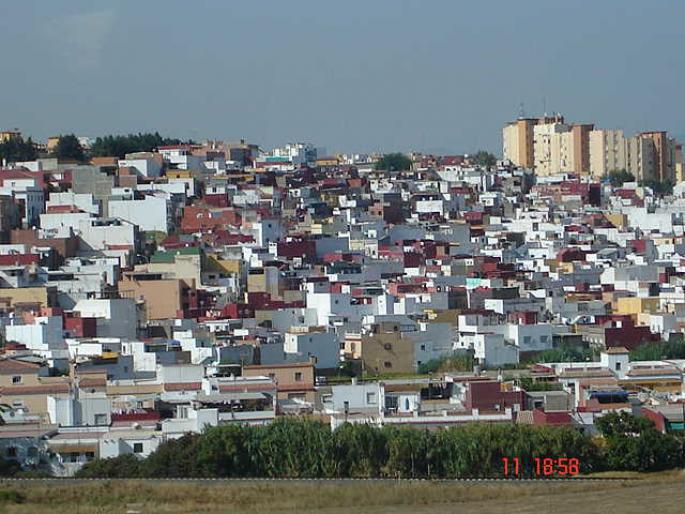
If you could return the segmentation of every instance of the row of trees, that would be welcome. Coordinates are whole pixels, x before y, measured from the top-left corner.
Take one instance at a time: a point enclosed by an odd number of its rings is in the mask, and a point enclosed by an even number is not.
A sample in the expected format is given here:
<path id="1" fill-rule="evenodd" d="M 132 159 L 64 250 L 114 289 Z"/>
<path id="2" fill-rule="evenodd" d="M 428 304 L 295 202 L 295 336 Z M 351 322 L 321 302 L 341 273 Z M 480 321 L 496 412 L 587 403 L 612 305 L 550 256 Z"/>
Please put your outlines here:
<path id="1" fill-rule="evenodd" d="M 412 163 L 411 159 L 406 155 L 402 153 L 389 153 L 384 155 L 375 163 L 375 169 L 379 170 L 396 171 L 406 171 L 411 169 Z M 469 157 L 470 161 L 478 166 L 487 167 L 494 166 L 497 162 L 497 156 L 484 150 L 480 150 Z"/>
<path id="2" fill-rule="evenodd" d="M 33 160 L 37 158 L 38 153 L 32 140 L 29 137 L 26 141 L 21 137 L 13 137 L 5 141 L 0 143 L 0 161 L 5 160 L 8 162 L 17 162 Z"/>
<path id="3" fill-rule="evenodd" d="M 672 359 L 685 359 L 685 341 L 681 339 L 675 340 L 654 342 L 641 345 L 630 352 L 630 358 L 632 361 Z"/>
<path id="4" fill-rule="evenodd" d="M 596 360 L 595 350 L 588 348 L 583 348 L 570 344 L 561 344 L 560 346 L 551 349 L 545 350 L 533 356 L 528 360 L 527 364 L 558 362 L 583 362 Z"/>
<path id="5" fill-rule="evenodd" d="M 649 179 L 641 181 L 639 185 L 642 186 L 649 187 L 656 195 L 661 196 L 673 193 L 674 181 L 667 179 L 663 180 Z M 612 170 L 608 175 L 609 182 L 614 187 L 620 187 L 627 182 L 635 182 L 635 176 L 631 173 L 624 169 Z"/>
<path id="6" fill-rule="evenodd" d="M 154 133 L 143 133 L 123 135 L 109 135 L 102 137 L 98 137 L 95 141 L 90 151 L 91 155 L 95 157 L 108 156 L 115 156 L 123 159 L 127 153 L 142 152 L 149 152 L 161 146 L 180 144 L 184 143 L 182 139 L 163 137 L 157 132 Z M 193 141 L 187 141 L 189 144 Z"/>
<path id="7" fill-rule="evenodd" d="M 254 427 L 235 425 L 209 428 L 202 434 L 191 434 L 164 443 L 146 459 L 140 460 L 132 455 L 90 462 L 79 471 L 78 477 L 128 478 L 195 477 L 262 477 L 283 478 L 390 477 L 455 478 L 503 476 L 502 457 L 518 457 L 521 463 L 520 476 L 533 476 L 534 458 L 578 458 L 583 473 L 607 469 L 648 471 L 682 466 L 682 445 L 675 437 L 659 433 L 649 421 L 624 414 L 608 414 L 597 423 L 604 436 L 600 443 L 573 428 L 499 424 L 472 424 L 433 431 L 388 426 L 381 428 L 357 424 L 346 424 L 332 432 L 324 423 L 300 418 L 284 418 L 266 426 Z"/>
<path id="8" fill-rule="evenodd" d="M 73 134 L 61 134 L 57 143 L 50 153 L 50 157 L 56 157 L 60 159 L 84 162 L 90 157 L 111 156 L 122 158 L 128 153 L 151 151 L 161 146 L 184 143 L 181 139 L 164 137 L 157 132 L 122 135 L 109 135 L 97 138 L 91 149 L 87 152 L 82 146 L 78 138 Z M 33 160 L 39 157 L 37 150 L 31 138 L 25 140 L 21 137 L 13 137 L 4 142 L 0 143 L 0 160 L 5 159 L 9 162 L 13 162 Z"/>

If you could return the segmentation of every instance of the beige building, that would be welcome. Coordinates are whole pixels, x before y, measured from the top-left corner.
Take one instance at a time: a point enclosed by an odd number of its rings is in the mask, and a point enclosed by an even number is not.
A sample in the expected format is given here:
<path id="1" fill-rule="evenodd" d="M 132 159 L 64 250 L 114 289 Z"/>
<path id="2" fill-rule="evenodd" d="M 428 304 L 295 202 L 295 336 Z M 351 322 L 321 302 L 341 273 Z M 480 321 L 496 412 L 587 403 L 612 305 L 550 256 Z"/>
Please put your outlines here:
<path id="1" fill-rule="evenodd" d="M 245 377 L 261 377 L 266 376 L 275 382 L 277 390 L 277 398 L 281 400 L 287 399 L 314 402 L 316 393 L 315 388 L 315 366 L 310 362 L 305 363 L 297 363 L 266 365 L 245 365 L 242 369 L 242 375 Z"/>
<path id="2" fill-rule="evenodd" d="M 510 161 L 517 166 L 530 169 L 534 168 L 534 127 L 540 121 L 536 118 L 522 118 L 506 124 L 503 129 L 503 158 Z"/>
<path id="3" fill-rule="evenodd" d="M 534 168 L 537 175 L 543 176 L 547 176 L 566 171 L 571 171 L 573 149 L 571 127 L 563 122 L 563 118 L 539 124 L 534 127 Z"/>
<path id="4" fill-rule="evenodd" d="M 649 139 L 636 135 L 626 140 L 626 169 L 634 175 L 637 181 L 649 180 L 656 177 L 654 147 Z"/>
<path id="5" fill-rule="evenodd" d="M 685 176 L 683 172 L 683 157 L 682 144 L 678 143 L 674 141 L 674 164 L 675 182 L 677 183 L 681 182 L 685 180 Z"/>
<path id="6" fill-rule="evenodd" d="M 589 146 L 590 172 L 593 178 L 601 178 L 607 176 L 611 171 L 625 169 L 629 168 L 627 160 L 627 141 L 622 130 L 614 130 L 594 129 L 589 134 Z"/>
<path id="7" fill-rule="evenodd" d="M 184 280 L 162 278 L 160 274 L 129 272 L 124 274 L 118 285 L 121 298 L 131 298 L 137 301 L 144 301 L 146 308 L 146 318 L 150 320 L 167 319 L 172 319 L 181 315 L 182 311 L 188 307 L 187 300 L 187 291 L 190 287 Z"/>
<path id="8" fill-rule="evenodd" d="M 0 403 L 10 405 L 14 408 L 23 408 L 30 415 L 40 416 L 42 422 L 49 422 L 48 409 L 48 396 L 60 398 L 68 398 L 70 393 L 70 377 L 54 377 L 44 376 L 43 369 L 37 364 L 11 359 L 0 360 Z"/>

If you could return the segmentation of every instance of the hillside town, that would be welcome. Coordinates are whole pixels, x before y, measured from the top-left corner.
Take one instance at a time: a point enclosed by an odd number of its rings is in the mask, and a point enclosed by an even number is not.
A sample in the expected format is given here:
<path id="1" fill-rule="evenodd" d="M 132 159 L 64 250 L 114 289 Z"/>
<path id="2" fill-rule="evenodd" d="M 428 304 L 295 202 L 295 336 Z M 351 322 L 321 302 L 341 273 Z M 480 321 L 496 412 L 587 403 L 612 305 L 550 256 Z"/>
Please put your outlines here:
<path id="1" fill-rule="evenodd" d="M 558 114 L 536 118 L 522 117 L 503 126 L 502 158 L 483 152 L 462 155 L 330 153 L 307 142 L 266 149 L 251 141 L 183 141 L 142 144 L 143 136 L 91 138 L 64 135 L 33 143 L 17 129 L 0 132 L 0 455 L 25 470 L 42 469 L 55 476 L 72 476 L 89 461 L 125 455 L 147 457 L 166 441 L 227 424 L 264 425 L 286 416 L 321 420 L 334 430 L 346 423 L 435 429 L 479 422 L 572 427 L 593 435 L 596 420 L 613 411 L 646 416 L 663 433 L 685 432 L 685 341 L 685 183 L 681 145 L 665 132 L 653 131 L 625 137 L 623 131 L 570 123 Z M 7 149 L 29 144 L 31 159 L 15 159 Z"/>

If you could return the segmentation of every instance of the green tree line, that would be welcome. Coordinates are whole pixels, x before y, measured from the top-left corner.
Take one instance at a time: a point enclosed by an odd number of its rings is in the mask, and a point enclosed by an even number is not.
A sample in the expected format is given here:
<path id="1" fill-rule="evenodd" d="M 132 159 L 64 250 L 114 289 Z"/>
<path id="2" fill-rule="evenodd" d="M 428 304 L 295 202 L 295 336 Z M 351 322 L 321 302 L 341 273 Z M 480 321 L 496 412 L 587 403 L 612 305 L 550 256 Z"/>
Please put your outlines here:
<path id="1" fill-rule="evenodd" d="M 503 476 L 502 459 L 518 457 L 521 464 L 520 476 L 533 476 L 534 458 L 577 458 L 583 473 L 611 469 L 649 471 L 672 468 L 683 465 L 682 444 L 676 437 L 658 432 L 648 420 L 627 415 L 608 414 L 597 423 L 604 437 L 592 438 L 571 427 L 551 427 L 509 424 L 473 424 L 430 431 L 407 427 L 384 426 L 380 428 L 363 424 L 345 424 L 332 432 L 327 424 L 302 418 L 283 418 L 265 426 L 230 425 L 206 429 L 202 434 L 191 434 L 163 443 L 145 460 L 132 455 L 92 461 L 77 472 L 79 477 L 125 478 L 201 477 L 342 478 L 402 477 L 407 478 L 462 478 Z"/>
<path id="2" fill-rule="evenodd" d="M 681 339 L 676 340 L 653 342 L 641 345 L 630 352 L 630 360 L 633 361 L 673 359 L 685 359 L 685 341 Z"/>
<path id="3" fill-rule="evenodd" d="M 33 160 L 37 158 L 38 154 L 34 144 L 30 137 L 26 141 L 21 137 L 13 137 L 5 141 L 0 143 L 0 164 L 3 159 L 8 162 L 17 162 Z"/>
<path id="4" fill-rule="evenodd" d="M 138 152 L 149 152 L 161 146 L 180 144 L 184 143 L 181 139 L 164 137 L 157 132 L 153 133 L 143 133 L 123 135 L 109 135 L 102 137 L 98 137 L 93 144 L 90 152 L 93 157 L 114 156 L 120 158 L 124 158 L 126 154 Z"/>

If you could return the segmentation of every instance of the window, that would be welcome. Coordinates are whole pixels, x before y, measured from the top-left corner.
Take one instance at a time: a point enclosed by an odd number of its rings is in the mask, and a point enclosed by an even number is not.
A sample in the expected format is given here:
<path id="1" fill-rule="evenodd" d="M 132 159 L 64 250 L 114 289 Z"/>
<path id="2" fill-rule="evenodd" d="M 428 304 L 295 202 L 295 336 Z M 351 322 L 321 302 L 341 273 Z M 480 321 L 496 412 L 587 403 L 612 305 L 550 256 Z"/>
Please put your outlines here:
<path id="1" fill-rule="evenodd" d="M 420 347 L 421 350 L 424 351 L 426 350 L 426 345 L 424 344 L 423 343 Z"/>
<path id="2" fill-rule="evenodd" d="M 6 454 L 7 458 L 16 458 L 17 454 L 17 448 L 12 446 L 6 448 Z"/>
<path id="3" fill-rule="evenodd" d="M 133 448 L 133 452 L 137 454 L 142 453 L 143 453 L 143 443 L 137 442 L 139 443 L 134 443 Z"/>
<path id="4" fill-rule="evenodd" d="M 368 392 L 366 395 L 366 403 L 372 405 L 376 404 L 376 393 L 374 392 Z"/>
<path id="5" fill-rule="evenodd" d="M 303 380 L 303 376 L 301 372 L 296 372 L 294 377 L 295 379 L 295 381 L 300 382 Z"/>
<path id="6" fill-rule="evenodd" d="M 12 376 L 12 384 L 17 384 L 21 383 L 22 379 L 21 375 L 15 375 L 17 376 Z"/>
<path id="7" fill-rule="evenodd" d="M 384 363 L 384 367 L 386 368 L 390 368 L 392 367 L 392 363 L 389 361 L 385 361 Z"/>
<path id="8" fill-rule="evenodd" d="M 390 343 L 385 343 L 384 345 L 384 349 L 388 351 L 391 351 L 392 349 L 392 344 Z"/>
<path id="9" fill-rule="evenodd" d="M 276 376 L 275 373 L 269 373 L 268 375 L 271 380 L 274 381 L 276 380 Z"/>
<path id="10" fill-rule="evenodd" d="M 106 425 L 108 424 L 107 419 L 107 415 L 105 414 L 95 414 L 94 419 L 94 424 L 97 425 Z"/>
<path id="11" fill-rule="evenodd" d="M 621 369 L 621 362 L 616 362 L 615 365 L 615 369 L 616 371 L 620 371 Z"/>

